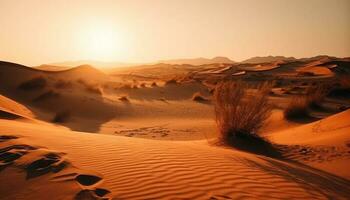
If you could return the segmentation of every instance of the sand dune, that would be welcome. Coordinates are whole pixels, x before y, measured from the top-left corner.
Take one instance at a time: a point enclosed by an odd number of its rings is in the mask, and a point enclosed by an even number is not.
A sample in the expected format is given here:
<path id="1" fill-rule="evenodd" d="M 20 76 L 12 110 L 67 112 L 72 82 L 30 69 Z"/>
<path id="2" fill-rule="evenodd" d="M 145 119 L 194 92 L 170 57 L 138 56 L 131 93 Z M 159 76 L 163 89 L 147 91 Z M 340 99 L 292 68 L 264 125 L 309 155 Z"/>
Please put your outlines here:
<path id="1" fill-rule="evenodd" d="M 149 140 L 103 135 L 93 135 L 85 133 L 72 132 L 20 122 L 10 122 L 1 120 L 1 134 L 9 133 L 23 139 L 21 143 L 33 146 L 42 146 L 59 151 L 65 152 L 67 157 L 82 169 L 92 169 L 104 175 L 104 183 L 116 199 L 151 199 L 188 198 L 192 199 L 246 198 L 311 198 L 315 199 L 334 198 L 348 198 L 349 181 L 303 165 L 288 163 L 269 158 L 209 145 L 205 142 L 173 142 Z M 51 181 L 65 176 L 64 172 L 51 172 L 39 181 L 47 182 L 39 189 L 49 191 L 58 186 Z M 1 143 L 2 148 L 9 148 L 10 144 L 6 141 Z M 10 171 L 18 164 L 14 164 L 4 169 Z M 30 159 L 30 154 L 24 154 L 23 159 Z M 38 159 L 44 153 L 38 153 L 34 159 Z M 21 193 L 11 189 L 11 193 L 21 195 Z M 71 177 L 67 180 L 63 184 L 70 184 Z M 74 188 L 72 193 L 82 190 Z M 21 159 L 15 162 L 21 163 Z M 1 188 L 7 186 L 2 184 Z M 38 193 L 25 194 L 34 195 Z"/>
<path id="2" fill-rule="evenodd" d="M 294 120 L 285 120 L 283 110 L 294 97 L 303 95 L 309 87 L 323 83 L 341 84 L 336 81 L 340 71 L 346 72 L 348 60 L 318 59 L 252 64 L 241 63 L 229 64 L 213 64 L 196 66 L 163 64 L 125 68 L 107 75 L 90 66 L 81 66 L 67 70 L 50 72 L 6 62 L 0 62 L 0 199 L 205 199 L 350 199 L 350 175 L 347 169 L 350 162 L 349 145 L 350 100 L 345 96 L 341 98 L 326 96 L 318 108 L 310 108 L 310 117 Z M 220 80 L 242 80 L 254 84 L 268 80 L 278 81 L 268 97 L 274 109 L 267 123 L 261 130 L 260 135 L 270 142 L 268 147 L 252 143 L 230 146 L 219 143 L 213 104 L 213 89 Z M 330 74 L 298 75 L 298 70 L 315 71 L 321 69 Z M 256 87 L 247 91 L 249 98 L 254 98 Z"/>

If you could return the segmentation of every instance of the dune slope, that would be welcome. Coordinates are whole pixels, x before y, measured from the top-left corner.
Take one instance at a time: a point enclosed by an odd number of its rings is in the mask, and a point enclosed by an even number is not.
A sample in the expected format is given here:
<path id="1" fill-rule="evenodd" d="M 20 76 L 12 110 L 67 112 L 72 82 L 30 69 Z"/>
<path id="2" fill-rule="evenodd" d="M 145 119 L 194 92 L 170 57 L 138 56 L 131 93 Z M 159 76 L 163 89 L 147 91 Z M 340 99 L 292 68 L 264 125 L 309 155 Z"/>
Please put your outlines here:
<path id="1" fill-rule="evenodd" d="M 64 153 L 66 159 L 74 161 L 74 165 L 82 169 L 91 169 L 102 176 L 105 187 L 112 192 L 111 196 L 117 199 L 170 199 L 179 198 L 194 199 L 251 198 L 267 199 L 274 198 L 296 198 L 303 199 L 307 198 L 318 199 L 336 198 L 341 199 L 349 198 L 350 181 L 338 177 L 300 164 L 292 164 L 265 157 L 209 145 L 205 142 L 177 142 L 148 140 L 144 139 L 92 134 L 77 132 L 73 132 L 57 127 L 18 121 L 0 120 L 0 132 L 2 136 L 15 136 L 19 138 L 11 141 L 21 140 L 19 144 L 37 147 L 43 147 Z M 42 181 L 42 184 L 36 185 L 34 191 L 51 191 L 53 187 L 58 187 L 53 182 L 57 175 L 31 181 Z M 14 193 L 30 195 L 34 197 L 38 193 L 30 194 L 21 191 L 21 187 L 14 187 L 11 194 L 6 193 L 8 198 Z M 10 182 L 24 179 L 21 175 L 17 174 Z M 12 145 L 7 141 L 0 144 L 2 149 Z M 8 181 L 1 181 L 0 189 L 9 184 Z M 15 166 L 9 165 L 5 170 L 12 171 Z M 44 154 L 38 153 L 34 158 L 38 159 Z M 68 194 L 75 194 L 79 190 L 73 187 L 74 192 Z M 23 154 L 23 159 L 31 154 Z M 96 191 L 96 187 L 89 190 Z M 0 172 L 0 176 L 6 176 Z"/>

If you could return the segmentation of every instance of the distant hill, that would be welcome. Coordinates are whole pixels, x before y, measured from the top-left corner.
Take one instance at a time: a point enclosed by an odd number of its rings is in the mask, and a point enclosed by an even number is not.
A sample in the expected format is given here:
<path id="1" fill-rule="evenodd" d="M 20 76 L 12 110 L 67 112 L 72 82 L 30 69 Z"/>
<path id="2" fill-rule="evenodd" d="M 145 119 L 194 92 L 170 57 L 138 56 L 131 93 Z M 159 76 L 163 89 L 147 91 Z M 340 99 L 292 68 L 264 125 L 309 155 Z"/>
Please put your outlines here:
<path id="1" fill-rule="evenodd" d="M 88 60 L 81 60 L 77 61 L 67 61 L 63 62 L 53 63 L 42 65 L 36 68 L 40 68 L 42 66 L 53 66 L 57 68 L 60 67 L 72 68 L 73 67 L 85 65 L 90 65 L 97 68 L 109 68 L 120 67 L 136 65 L 136 64 L 127 63 L 119 62 L 107 62 Z"/>
<path id="2" fill-rule="evenodd" d="M 279 61 L 289 61 L 296 60 L 296 58 L 292 57 L 276 56 L 268 56 L 262 57 L 256 56 L 258 57 L 253 57 L 249 59 L 242 61 L 242 63 L 254 63 L 252 64 L 259 63 L 265 63 Z"/>
<path id="3" fill-rule="evenodd" d="M 180 64 L 198 65 L 210 64 L 219 63 L 233 63 L 235 62 L 226 57 L 215 57 L 211 59 L 207 58 L 196 58 L 182 59 L 166 60 L 162 60 L 158 61 L 158 63 L 173 64 L 177 64 L 182 65 Z"/>
<path id="4" fill-rule="evenodd" d="M 71 68 L 73 67 L 63 66 L 58 66 L 52 65 L 44 64 L 39 66 L 33 67 L 33 68 L 46 71 L 59 71 L 66 70 Z"/>

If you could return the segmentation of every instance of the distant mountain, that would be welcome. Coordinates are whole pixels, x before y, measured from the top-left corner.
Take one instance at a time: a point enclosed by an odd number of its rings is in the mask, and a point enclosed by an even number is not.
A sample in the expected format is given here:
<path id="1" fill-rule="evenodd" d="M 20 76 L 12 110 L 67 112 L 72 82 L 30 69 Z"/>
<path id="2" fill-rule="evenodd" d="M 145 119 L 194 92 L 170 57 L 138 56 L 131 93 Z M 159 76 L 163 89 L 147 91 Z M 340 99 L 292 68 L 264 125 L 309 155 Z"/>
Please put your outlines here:
<path id="1" fill-rule="evenodd" d="M 249 59 L 242 61 L 242 63 L 254 63 L 252 64 L 261 63 L 265 63 L 279 61 L 289 61 L 296 60 L 296 58 L 292 57 L 276 56 L 268 56 L 262 57 L 256 56 L 258 57 L 253 57 Z"/>
<path id="2" fill-rule="evenodd" d="M 107 68 L 120 67 L 136 65 L 136 64 L 125 63 L 119 62 L 105 62 L 89 60 L 81 60 L 77 61 L 70 61 L 55 63 L 46 64 L 43 66 L 55 66 L 56 68 L 59 67 L 68 67 L 70 68 L 78 66 L 86 65 L 90 65 L 97 68 Z M 39 67 L 40 69 L 40 66 Z"/>
<path id="3" fill-rule="evenodd" d="M 298 60 L 303 61 L 308 61 L 323 60 L 330 60 L 335 59 L 337 58 L 333 56 L 323 55 L 319 55 L 317 56 L 306 58 L 301 58 Z"/>
<path id="4" fill-rule="evenodd" d="M 233 63 L 235 62 L 226 57 L 215 57 L 211 59 L 207 58 L 195 58 L 183 59 L 165 60 L 158 61 L 159 63 L 172 64 L 181 64 L 198 65 L 210 64 L 219 63 Z"/>

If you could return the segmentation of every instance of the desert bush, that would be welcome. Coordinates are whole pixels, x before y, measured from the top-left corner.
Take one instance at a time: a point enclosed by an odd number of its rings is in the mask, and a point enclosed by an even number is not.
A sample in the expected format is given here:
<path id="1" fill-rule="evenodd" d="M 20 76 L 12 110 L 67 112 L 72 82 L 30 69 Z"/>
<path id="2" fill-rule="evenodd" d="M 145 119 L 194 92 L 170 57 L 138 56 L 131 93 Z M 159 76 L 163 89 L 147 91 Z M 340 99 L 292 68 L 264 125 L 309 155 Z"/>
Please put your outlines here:
<path id="1" fill-rule="evenodd" d="M 207 102 L 208 100 L 208 99 L 202 96 L 200 92 L 195 92 L 197 93 L 194 93 L 191 99 L 194 101 L 199 102 Z"/>
<path id="2" fill-rule="evenodd" d="M 305 96 L 299 96 L 291 98 L 290 102 L 287 106 L 284 111 L 284 117 L 287 119 L 293 119 L 304 118 L 309 116 L 308 109 L 309 111 L 309 105 L 308 98 Z"/>
<path id="3" fill-rule="evenodd" d="M 140 86 L 141 88 L 145 88 L 146 86 L 146 84 L 145 83 L 141 83 Z"/>
<path id="4" fill-rule="evenodd" d="M 320 108 L 321 106 L 322 101 L 323 101 L 329 92 L 329 86 L 325 84 L 321 84 L 319 85 L 310 87 L 306 90 L 307 100 L 306 100 L 309 106 L 313 108 Z"/>
<path id="5" fill-rule="evenodd" d="M 330 90 L 328 94 L 329 96 L 333 97 L 342 98 L 346 98 L 350 97 L 350 75 L 342 75 L 344 76 L 340 76 L 338 81 Z"/>
<path id="6" fill-rule="evenodd" d="M 45 100 L 55 98 L 57 98 L 61 95 L 53 90 L 49 90 L 45 92 L 40 95 L 33 100 L 35 102 L 37 102 Z"/>
<path id="7" fill-rule="evenodd" d="M 268 101 L 268 94 L 271 88 L 270 84 L 262 84 L 258 86 L 256 94 L 252 97 L 248 97 L 246 90 L 252 88 L 247 83 L 228 81 L 217 84 L 214 94 L 214 97 L 216 121 L 223 141 L 229 141 L 233 138 L 238 137 L 247 138 L 251 137 L 258 138 L 258 132 L 271 113 L 271 106 Z"/>
<path id="8" fill-rule="evenodd" d="M 52 121 L 52 122 L 59 123 L 63 123 L 69 120 L 69 119 L 71 115 L 69 111 L 59 111 L 61 112 L 57 112 L 54 117 Z"/>
<path id="9" fill-rule="evenodd" d="M 46 87 L 47 83 L 46 79 L 44 77 L 40 76 L 38 77 L 36 77 L 30 80 L 24 82 L 19 85 L 18 88 L 22 90 L 33 90 L 44 89 L 42 88 Z"/>

